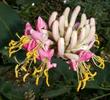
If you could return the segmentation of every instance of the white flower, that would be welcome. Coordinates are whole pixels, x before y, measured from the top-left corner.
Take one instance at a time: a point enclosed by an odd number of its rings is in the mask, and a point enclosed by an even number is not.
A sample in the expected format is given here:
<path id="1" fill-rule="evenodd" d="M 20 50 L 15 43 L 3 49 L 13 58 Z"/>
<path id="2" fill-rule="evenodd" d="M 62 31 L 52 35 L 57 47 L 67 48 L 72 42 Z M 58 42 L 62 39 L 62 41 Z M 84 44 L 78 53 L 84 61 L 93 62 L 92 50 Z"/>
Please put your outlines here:
<path id="1" fill-rule="evenodd" d="M 69 17 L 70 8 L 68 7 L 66 8 L 61 16 L 57 17 L 58 16 L 58 12 L 54 11 L 51 15 L 49 19 L 49 27 L 52 31 L 53 32 L 51 34 L 53 39 L 58 45 L 57 44 L 58 48 L 58 56 L 62 57 L 63 58 L 67 57 L 68 59 L 68 56 L 65 56 L 65 53 L 70 53 L 71 55 L 80 50 L 90 50 L 90 49 L 93 45 L 95 41 L 95 30 L 96 32 L 95 19 L 93 18 L 87 19 L 86 14 L 83 13 L 81 16 L 81 19 L 79 23 L 77 20 L 77 18 L 81 8 L 80 6 L 77 6 L 73 11 L 71 15 L 71 17 Z"/>

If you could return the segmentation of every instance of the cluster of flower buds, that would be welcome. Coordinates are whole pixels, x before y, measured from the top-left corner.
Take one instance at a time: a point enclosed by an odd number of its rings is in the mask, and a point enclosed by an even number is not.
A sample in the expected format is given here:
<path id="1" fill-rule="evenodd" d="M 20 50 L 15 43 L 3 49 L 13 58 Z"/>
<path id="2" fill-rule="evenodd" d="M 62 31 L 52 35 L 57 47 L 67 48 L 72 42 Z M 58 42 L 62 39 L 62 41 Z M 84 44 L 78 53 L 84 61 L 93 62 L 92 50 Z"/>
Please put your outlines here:
<path id="1" fill-rule="evenodd" d="M 26 77 L 30 75 L 35 77 L 36 79 L 36 83 L 38 86 L 39 79 L 44 75 L 46 79 L 46 83 L 49 87 L 48 78 L 48 70 L 54 67 L 56 67 L 56 63 L 51 64 L 51 59 L 55 52 L 56 54 L 57 52 L 57 56 L 60 57 L 65 60 L 68 65 L 69 65 L 69 69 L 73 69 L 72 70 L 77 72 L 78 79 L 78 83 L 77 92 L 81 89 L 85 88 L 87 80 L 93 79 L 96 74 L 96 72 L 91 72 L 91 67 L 95 65 L 96 66 L 103 69 L 105 67 L 104 63 L 104 59 L 99 56 L 97 56 L 89 50 L 93 47 L 93 46 L 96 41 L 99 44 L 98 38 L 96 34 L 95 35 L 96 31 L 95 19 L 93 18 L 87 19 L 86 14 L 82 14 L 81 16 L 81 20 L 77 21 L 77 18 L 81 9 L 79 5 L 74 10 L 70 16 L 70 8 L 68 7 L 65 9 L 62 15 L 58 17 L 58 12 L 54 11 L 51 15 L 49 19 L 48 26 L 49 29 L 47 29 L 47 25 L 46 24 L 40 16 L 36 22 L 35 31 L 29 23 L 26 24 L 26 26 L 24 34 L 21 38 L 17 35 L 20 40 L 18 41 L 11 40 L 9 44 L 9 56 L 18 51 L 21 49 L 25 49 L 26 53 L 26 57 L 23 62 L 20 63 L 15 56 L 15 59 L 17 63 L 15 70 L 16 77 L 20 76 L 19 75 L 19 72 L 23 71 L 25 73 L 23 79 L 24 82 L 26 78 Z M 35 63 L 38 61 L 42 62 L 39 66 Z M 94 63 L 91 65 L 90 59 Z M 50 46 L 52 47 L 54 48 L 50 48 Z M 30 66 L 35 65 L 32 67 Z M 55 45 L 53 46 L 50 45 Z"/>
<path id="2" fill-rule="evenodd" d="M 80 88 L 82 89 L 85 87 L 87 79 L 88 80 L 94 78 L 94 77 L 96 74 L 96 72 L 92 74 L 92 72 L 90 72 L 90 68 L 92 67 L 89 62 L 92 58 L 93 63 L 98 67 L 102 68 L 103 69 L 105 65 L 104 66 L 104 61 L 101 57 L 97 56 L 93 53 L 90 50 L 94 43 L 97 42 L 99 45 L 99 43 L 96 33 L 95 35 L 96 30 L 95 19 L 93 18 L 87 19 L 86 14 L 83 13 L 81 16 L 81 20 L 79 21 L 77 21 L 77 18 L 81 8 L 79 7 L 81 6 L 77 6 L 73 11 L 70 18 L 69 11 L 70 13 L 70 8 L 68 7 L 66 8 L 61 16 L 57 17 L 58 15 L 58 13 L 56 11 L 51 14 L 49 21 L 49 27 L 52 33 L 51 32 L 51 37 L 54 41 L 56 44 L 57 48 L 57 52 L 58 56 L 66 60 L 68 64 L 69 64 L 71 69 L 77 72 L 79 84 L 77 90 L 78 92 Z"/>
<path id="3" fill-rule="evenodd" d="M 80 6 L 77 6 L 74 10 L 71 16 L 70 20 L 69 21 L 69 16 L 70 8 L 68 7 L 64 10 L 63 14 L 58 18 L 57 17 L 57 12 L 53 12 L 51 16 L 50 15 L 49 24 L 50 29 L 52 29 L 52 36 L 54 40 L 54 41 L 58 43 L 58 55 L 63 58 L 72 59 L 78 59 L 78 56 L 74 53 L 80 50 L 89 50 L 93 45 L 95 41 L 95 32 L 96 28 L 95 23 L 95 19 L 93 18 L 87 19 L 86 14 L 82 14 L 81 16 L 81 20 L 80 22 L 76 22 L 77 17 L 80 11 Z"/>

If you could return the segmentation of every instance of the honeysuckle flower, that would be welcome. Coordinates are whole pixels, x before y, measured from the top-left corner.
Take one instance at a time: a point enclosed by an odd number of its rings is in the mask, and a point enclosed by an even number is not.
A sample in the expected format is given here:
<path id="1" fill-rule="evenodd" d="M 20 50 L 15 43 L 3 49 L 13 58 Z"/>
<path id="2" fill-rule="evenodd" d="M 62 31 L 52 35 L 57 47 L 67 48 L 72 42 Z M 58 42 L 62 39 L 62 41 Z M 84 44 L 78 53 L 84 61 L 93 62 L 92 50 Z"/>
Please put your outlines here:
<path id="1" fill-rule="evenodd" d="M 39 54 L 39 60 L 43 61 L 42 62 L 40 66 L 40 69 L 36 69 L 36 67 L 34 73 L 33 71 L 33 76 L 36 77 L 36 85 L 38 85 L 39 80 L 42 75 L 41 74 L 41 73 L 45 73 L 44 74 L 46 78 L 46 82 L 47 86 L 49 86 L 48 77 L 48 70 L 52 69 L 50 68 L 55 68 L 56 67 L 56 63 L 51 63 L 51 60 L 54 53 L 54 49 L 51 49 L 49 48 L 51 44 L 51 42 L 49 39 L 48 42 L 47 40 L 45 45 L 41 50 L 40 48 L 38 52 Z"/>
<path id="2" fill-rule="evenodd" d="M 93 45 L 95 41 L 95 19 L 93 18 L 87 19 L 86 14 L 82 14 L 81 18 L 81 22 L 77 22 L 76 20 L 78 15 L 80 11 L 80 6 L 77 6 L 73 12 L 69 21 L 68 17 L 69 19 L 69 16 L 70 8 L 68 7 L 64 10 L 63 15 L 60 16 L 58 21 L 58 19 L 56 19 L 58 14 L 57 12 L 53 12 L 51 16 L 50 17 L 49 22 L 49 26 L 52 31 L 52 36 L 55 42 L 57 42 L 58 50 L 58 55 L 63 58 L 65 57 L 65 53 L 72 53 L 70 52 L 74 53 L 81 50 L 90 50 Z"/>
<path id="3" fill-rule="evenodd" d="M 86 85 L 86 81 L 90 80 L 88 79 L 93 79 L 96 74 L 96 72 L 92 73 L 90 70 L 90 69 L 92 65 L 89 64 L 89 61 L 92 59 L 93 62 L 96 66 L 102 68 L 103 70 L 104 66 L 105 68 L 104 61 L 101 57 L 97 56 L 91 52 L 90 51 L 86 51 L 83 50 L 79 51 L 76 53 L 79 54 L 79 59 L 71 59 L 68 61 L 67 62 L 70 66 L 71 69 L 77 72 L 79 84 L 78 85 L 77 90 L 78 92 L 80 88 L 83 89 L 84 89 Z M 97 62 L 100 64 L 98 66 L 96 63 Z M 94 61 L 93 59 L 97 59 L 97 61 Z M 88 63 L 88 64 L 86 63 L 87 61 Z"/>
<path id="4" fill-rule="evenodd" d="M 56 67 L 56 64 L 53 64 L 50 63 L 52 58 L 54 54 L 54 49 L 51 49 L 49 48 L 51 44 L 51 41 L 49 39 L 46 43 L 46 44 L 43 48 L 38 50 L 39 56 L 39 58 L 38 59 L 44 62 L 45 59 L 48 59 L 46 61 L 50 62 L 47 64 L 50 66 L 47 66 L 49 70 L 51 67 L 52 69 L 52 64 L 53 66 L 54 67 Z"/>
<path id="5" fill-rule="evenodd" d="M 46 24 L 41 17 L 38 17 L 38 19 L 36 23 L 36 30 L 33 29 L 30 23 L 26 23 L 24 34 L 22 37 L 20 37 L 17 35 L 20 40 L 21 41 L 16 41 L 12 40 L 9 44 L 9 56 L 11 57 L 12 54 L 18 51 L 23 47 L 29 51 L 35 47 L 36 43 L 36 42 L 40 41 L 44 41 L 44 40 L 46 41 L 48 38 L 47 37 L 48 37 L 46 33 L 44 34 L 43 35 L 43 30 L 46 29 Z M 47 39 L 45 40 L 45 39 L 45 38 Z"/>
<path id="6" fill-rule="evenodd" d="M 54 11 L 50 17 L 49 20 L 48 24 L 49 30 L 47 29 L 47 25 L 44 20 L 40 17 L 38 17 L 38 18 L 35 25 L 35 29 L 33 29 L 30 23 L 26 23 L 24 34 L 21 38 L 17 33 L 17 37 L 19 38 L 19 41 L 16 41 L 12 40 L 9 44 L 9 55 L 11 58 L 11 55 L 15 53 L 21 49 L 25 49 L 26 54 L 26 58 L 21 62 L 18 61 L 16 57 L 14 57 L 17 63 L 16 67 L 15 68 L 15 75 L 18 79 L 19 75 L 19 72 L 23 72 L 23 81 L 25 82 L 27 77 L 30 76 L 34 77 L 36 80 L 36 85 L 38 85 L 41 77 L 44 76 L 47 86 L 50 86 L 49 82 L 49 78 L 48 71 L 53 68 L 55 68 L 57 64 L 56 63 L 52 63 L 52 58 L 56 52 L 56 56 L 60 57 L 65 60 L 68 65 L 69 65 L 69 69 L 71 69 L 77 73 L 78 80 L 78 84 L 77 91 L 81 90 L 79 89 L 84 89 L 88 80 L 92 79 L 96 76 L 97 72 L 90 71 L 92 70 L 90 69 L 94 67 L 92 66 L 96 66 L 102 69 L 105 67 L 104 60 L 103 58 L 94 54 L 91 50 L 92 47 L 98 47 L 93 44 L 99 45 L 100 43 L 96 34 L 96 30 L 95 19 L 93 18 L 87 19 L 87 17 L 85 13 L 84 12 L 81 16 L 81 20 L 77 22 L 77 18 L 79 14 L 81 7 L 77 6 L 69 17 L 70 10 L 69 6 L 65 9 L 62 15 L 58 17 L 58 12 Z M 40 65 L 35 63 L 40 62 Z M 93 63 L 90 62 L 92 61 Z"/>
<path id="7" fill-rule="evenodd" d="M 78 78 L 78 86 L 77 90 L 78 92 L 81 87 L 81 89 L 85 88 L 86 84 L 86 80 L 87 81 L 93 78 L 96 74 L 96 72 L 94 73 L 90 71 L 90 69 L 93 65 L 88 61 L 92 60 L 94 64 L 94 65 L 102 69 L 105 67 L 104 63 L 104 59 L 99 56 L 96 55 L 89 50 L 93 47 L 93 46 L 95 42 L 99 45 L 99 43 L 98 36 L 94 33 L 96 33 L 96 29 L 95 20 L 94 18 L 87 19 L 86 15 L 84 12 L 81 16 L 81 20 L 79 21 L 81 22 L 77 21 L 77 17 L 80 11 L 81 7 L 79 6 L 77 6 L 74 10 L 71 15 L 71 17 L 69 17 L 70 8 L 68 7 L 66 8 L 61 16 L 57 17 L 58 13 L 56 11 L 52 13 L 49 19 L 49 27 L 51 31 L 51 36 L 53 39 L 55 44 L 57 44 L 57 51 L 56 51 L 58 56 L 66 60 L 67 60 L 67 64 L 69 64 L 71 69 L 77 72 Z"/>
<path id="8" fill-rule="evenodd" d="M 36 85 L 38 85 L 40 77 L 42 77 L 44 75 L 46 79 L 46 83 L 48 87 L 49 86 L 48 79 L 48 70 L 50 70 L 52 68 L 56 67 L 56 65 L 55 63 L 51 63 L 51 59 L 54 53 L 54 49 L 50 49 L 50 45 L 52 44 L 52 41 L 48 39 L 47 26 L 43 19 L 40 17 L 38 17 L 38 21 L 37 19 L 35 29 L 33 29 L 30 23 L 26 23 L 24 34 L 22 37 L 20 37 L 17 35 L 19 37 L 20 41 L 16 41 L 12 40 L 9 44 L 9 54 L 10 56 L 14 53 L 20 50 L 21 49 L 25 49 L 26 53 L 26 58 L 23 60 L 25 61 L 19 62 L 15 56 L 15 59 L 17 63 L 16 67 L 15 68 L 15 75 L 17 79 L 19 76 L 19 72 L 23 72 L 24 73 L 23 80 L 25 82 L 27 77 L 32 75 L 32 76 L 36 78 Z M 36 66 L 35 66 L 38 60 L 39 62 L 40 60 L 41 64 Z M 32 65 L 32 64 L 34 64 L 33 68 Z"/>

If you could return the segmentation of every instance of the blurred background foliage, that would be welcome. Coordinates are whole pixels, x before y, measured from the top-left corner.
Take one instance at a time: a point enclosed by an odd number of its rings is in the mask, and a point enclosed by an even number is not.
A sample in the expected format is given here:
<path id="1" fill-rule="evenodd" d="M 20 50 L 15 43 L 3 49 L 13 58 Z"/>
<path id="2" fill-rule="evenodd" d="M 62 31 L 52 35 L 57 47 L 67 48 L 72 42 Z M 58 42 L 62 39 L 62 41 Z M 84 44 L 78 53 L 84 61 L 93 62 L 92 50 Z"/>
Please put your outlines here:
<path id="1" fill-rule="evenodd" d="M 68 100 L 66 99 L 73 100 L 109 100 L 110 98 L 110 66 L 110 0 L 1 0 L 0 3 L 0 100 L 60 100 Z M 35 86 L 35 80 L 31 79 L 30 79 L 25 83 L 22 82 L 22 79 L 17 80 L 14 76 L 14 69 L 15 63 L 13 59 L 9 59 L 7 49 L 8 43 L 12 38 L 16 38 L 15 33 L 23 34 L 23 29 L 26 22 L 29 22 L 33 24 L 33 27 L 35 21 L 38 16 L 42 17 L 47 21 L 51 13 L 56 10 L 60 13 L 68 6 L 72 9 L 74 9 L 76 5 L 80 5 L 82 8 L 81 13 L 86 13 L 89 19 L 91 17 L 96 17 L 97 33 L 101 42 L 101 44 L 98 50 L 95 50 L 96 53 L 103 56 L 104 57 L 106 62 L 106 66 L 105 70 L 98 70 L 99 72 L 97 76 L 94 81 L 92 81 L 88 82 L 86 88 L 80 92 L 76 92 L 77 81 L 77 77 L 75 72 L 68 70 L 68 66 L 63 60 L 55 58 L 54 56 L 53 61 L 58 63 L 58 68 L 54 69 L 49 72 L 50 78 L 49 76 L 49 81 L 51 85 L 48 89 L 45 84 L 44 79 L 41 79 L 40 84 L 39 86 Z M 21 57 L 22 51 L 21 53 L 17 55 Z"/>

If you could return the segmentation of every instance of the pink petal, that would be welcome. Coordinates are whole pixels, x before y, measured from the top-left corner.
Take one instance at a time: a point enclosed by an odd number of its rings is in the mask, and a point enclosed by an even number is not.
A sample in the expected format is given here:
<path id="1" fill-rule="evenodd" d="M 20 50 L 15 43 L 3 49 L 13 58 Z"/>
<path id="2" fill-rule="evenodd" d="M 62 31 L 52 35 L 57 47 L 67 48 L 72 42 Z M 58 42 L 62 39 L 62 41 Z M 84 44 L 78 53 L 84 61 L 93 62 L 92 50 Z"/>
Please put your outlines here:
<path id="1" fill-rule="evenodd" d="M 38 17 L 36 24 L 36 31 L 37 29 L 40 33 L 42 28 L 43 30 L 43 28 L 46 29 L 47 27 L 47 26 L 44 20 L 40 17 Z"/>
<path id="2" fill-rule="evenodd" d="M 80 57 L 80 61 L 88 61 L 93 57 L 93 53 L 89 51 L 87 51 L 81 50 L 79 54 Z"/>
<path id="3" fill-rule="evenodd" d="M 39 52 L 39 56 L 40 60 L 44 61 L 42 60 L 45 59 L 47 56 L 46 52 L 42 49 L 41 49 L 37 52 Z"/>
<path id="4" fill-rule="evenodd" d="M 23 46 L 23 48 L 24 48 L 28 51 L 30 51 L 36 47 L 36 45 L 37 45 L 35 40 L 31 40 L 31 41 Z"/>
<path id="5" fill-rule="evenodd" d="M 95 41 L 95 36 L 90 42 L 88 45 L 88 50 L 93 46 Z"/>
<path id="6" fill-rule="evenodd" d="M 48 51 L 48 58 L 50 61 L 54 53 L 54 49 L 52 49 Z"/>
<path id="7" fill-rule="evenodd" d="M 48 69 L 55 68 L 56 68 L 57 64 L 55 63 L 50 64 L 52 63 L 50 62 L 47 63 Z"/>
<path id="8" fill-rule="evenodd" d="M 39 56 L 40 60 L 42 60 L 46 58 L 50 61 L 54 53 L 54 52 L 53 48 L 52 50 L 45 51 L 44 49 L 40 49 L 39 52 Z"/>
<path id="9" fill-rule="evenodd" d="M 27 50 L 30 51 L 36 47 L 36 41 L 32 40 L 31 40 L 28 46 Z"/>
<path id="10" fill-rule="evenodd" d="M 71 69 L 75 71 L 77 71 L 78 63 L 76 60 L 70 59 L 72 60 L 65 62 L 68 64 L 69 64 Z"/>
<path id="11" fill-rule="evenodd" d="M 49 47 L 52 43 L 52 41 L 48 39 L 45 43 L 44 49 L 45 49 L 46 52 L 49 48 Z"/>
<path id="12" fill-rule="evenodd" d="M 39 32 L 32 29 L 30 31 L 30 35 L 31 35 L 33 39 L 37 40 L 41 40 L 42 38 L 42 36 L 43 34 Z"/>
<path id="13" fill-rule="evenodd" d="M 24 35 L 29 35 L 30 33 L 30 29 L 31 31 L 32 27 L 30 23 L 26 23 L 24 33 Z"/>
<path id="14" fill-rule="evenodd" d="M 23 45 L 23 48 L 27 49 L 29 44 L 28 42 L 27 44 Z"/>

